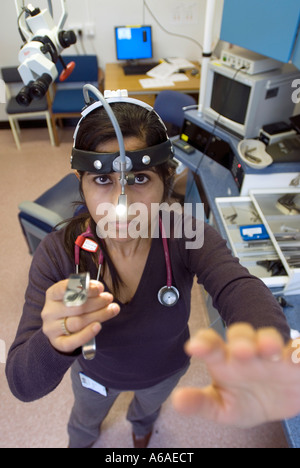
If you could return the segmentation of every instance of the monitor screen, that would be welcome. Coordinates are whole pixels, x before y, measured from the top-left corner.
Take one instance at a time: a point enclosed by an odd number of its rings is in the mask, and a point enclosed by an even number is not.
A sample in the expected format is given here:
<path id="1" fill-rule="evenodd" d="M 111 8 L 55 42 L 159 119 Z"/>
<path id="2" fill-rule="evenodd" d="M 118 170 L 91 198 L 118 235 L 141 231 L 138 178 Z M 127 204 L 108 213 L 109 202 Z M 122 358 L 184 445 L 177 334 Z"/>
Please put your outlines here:
<path id="1" fill-rule="evenodd" d="M 215 72 L 214 75 L 212 96 L 211 99 L 211 107 L 214 111 L 231 120 L 240 124 L 244 124 L 248 107 L 251 88 L 244 84 L 220 74 Z"/>
<path id="2" fill-rule="evenodd" d="M 119 26 L 115 28 L 115 33 L 117 56 L 117 60 L 127 60 L 148 59 L 152 59 L 152 33 L 151 26 Z"/>

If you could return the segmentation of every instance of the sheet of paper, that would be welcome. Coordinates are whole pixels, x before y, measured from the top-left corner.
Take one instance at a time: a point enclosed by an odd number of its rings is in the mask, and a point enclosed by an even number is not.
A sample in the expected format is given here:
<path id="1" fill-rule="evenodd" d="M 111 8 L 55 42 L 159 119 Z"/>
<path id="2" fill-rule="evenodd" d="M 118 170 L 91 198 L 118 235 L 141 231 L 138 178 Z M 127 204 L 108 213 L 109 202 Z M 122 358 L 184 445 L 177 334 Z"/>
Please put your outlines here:
<path id="1" fill-rule="evenodd" d="M 172 65 L 164 62 L 155 67 L 148 72 L 147 73 L 148 76 L 154 78 L 162 79 L 166 79 L 169 77 L 178 70 L 178 69 L 177 65 Z"/>
<path id="2" fill-rule="evenodd" d="M 175 86 L 173 81 L 169 80 L 155 79 L 150 78 L 148 79 L 140 79 L 139 81 L 141 85 L 144 89 L 157 88 L 170 87 Z"/>
<path id="3" fill-rule="evenodd" d="M 189 81 L 189 78 L 183 73 L 178 73 L 171 75 L 170 80 L 172 80 L 174 82 Z"/>
<path id="4" fill-rule="evenodd" d="M 171 57 L 166 59 L 170 64 L 175 65 L 179 68 L 177 69 L 191 69 L 195 68 L 195 65 L 191 62 L 184 58 Z"/>

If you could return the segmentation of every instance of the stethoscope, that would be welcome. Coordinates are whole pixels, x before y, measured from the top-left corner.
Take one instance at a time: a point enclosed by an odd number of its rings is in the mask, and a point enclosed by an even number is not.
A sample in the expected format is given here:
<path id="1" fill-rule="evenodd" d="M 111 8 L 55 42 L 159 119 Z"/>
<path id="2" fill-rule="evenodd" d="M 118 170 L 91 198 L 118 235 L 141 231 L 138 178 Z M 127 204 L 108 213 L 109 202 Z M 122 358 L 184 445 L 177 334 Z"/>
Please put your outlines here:
<path id="1" fill-rule="evenodd" d="M 160 289 L 158 293 L 158 300 L 161 305 L 169 307 L 175 306 L 180 297 L 178 289 L 172 285 L 172 272 L 169 251 L 166 234 L 161 218 L 159 218 L 160 229 L 162 238 L 167 274 L 167 284 Z M 80 256 L 80 249 L 96 254 L 99 249 L 98 265 L 99 264 L 97 275 L 97 281 L 99 281 L 104 259 L 103 253 L 99 246 L 95 241 L 90 238 L 94 236 L 89 225 L 86 231 L 78 236 L 75 242 L 75 260 L 76 274 L 79 274 Z"/>

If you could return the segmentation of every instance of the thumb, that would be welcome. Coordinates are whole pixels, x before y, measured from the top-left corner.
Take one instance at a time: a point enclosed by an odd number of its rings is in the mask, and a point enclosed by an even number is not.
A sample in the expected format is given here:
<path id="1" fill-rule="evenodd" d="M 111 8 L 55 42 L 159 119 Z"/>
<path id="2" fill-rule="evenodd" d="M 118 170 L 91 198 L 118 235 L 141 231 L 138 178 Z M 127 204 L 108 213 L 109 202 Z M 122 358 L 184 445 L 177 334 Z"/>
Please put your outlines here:
<path id="1" fill-rule="evenodd" d="M 54 301 L 62 301 L 67 288 L 68 283 L 68 279 L 66 279 L 52 285 L 46 292 L 46 296 L 47 300 Z"/>
<path id="2" fill-rule="evenodd" d="M 200 416 L 206 419 L 213 420 L 217 421 L 217 415 L 219 411 L 221 403 L 220 397 L 212 386 L 209 386 L 202 389 L 194 388 L 180 388 L 175 390 L 172 395 L 172 402 L 176 410 L 181 413 L 187 415 L 191 415 L 196 413 Z"/>
<path id="3" fill-rule="evenodd" d="M 64 353 L 71 353 L 88 343 L 91 340 L 100 332 L 101 328 L 101 324 L 99 322 L 95 322 L 90 324 L 79 332 L 72 334 L 68 336 L 62 336 L 58 337 L 56 341 L 57 345 L 55 347 Z"/>

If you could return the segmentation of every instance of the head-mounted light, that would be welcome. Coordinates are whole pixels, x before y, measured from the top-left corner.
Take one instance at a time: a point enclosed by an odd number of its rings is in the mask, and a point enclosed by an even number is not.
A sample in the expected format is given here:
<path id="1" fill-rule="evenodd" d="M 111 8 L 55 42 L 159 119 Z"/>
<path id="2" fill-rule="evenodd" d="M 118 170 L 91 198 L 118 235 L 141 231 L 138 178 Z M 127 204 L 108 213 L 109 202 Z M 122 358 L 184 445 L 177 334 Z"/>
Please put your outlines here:
<path id="1" fill-rule="evenodd" d="M 89 84 L 84 86 L 83 91 L 85 102 L 87 106 L 82 112 L 82 116 L 76 128 L 74 135 L 74 143 L 72 152 L 71 163 L 72 168 L 81 171 L 102 174 L 108 174 L 114 172 L 121 172 L 120 181 L 122 189 L 120 197 L 119 204 L 123 206 L 126 200 L 125 189 L 128 178 L 126 175 L 129 171 L 138 171 L 159 165 L 173 158 L 174 152 L 172 144 L 168 137 L 166 128 L 163 122 L 157 113 L 156 114 L 166 132 L 167 141 L 158 145 L 141 150 L 130 152 L 125 152 L 124 139 L 120 127 L 111 107 L 110 104 L 117 102 L 134 104 L 144 108 L 151 112 L 155 112 L 153 108 L 144 102 L 135 99 L 129 98 L 126 90 L 114 92 L 106 92 L 104 97 L 98 89 Z M 115 131 L 120 151 L 116 153 L 101 153 L 90 151 L 83 151 L 76 148 L 76 140 L 80 125 L 87 115 L 100 107 L 104 107 L 110 119 Z M 99 100 L 93 103 L 89 95 L 90 90 Z"/>

